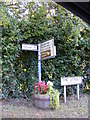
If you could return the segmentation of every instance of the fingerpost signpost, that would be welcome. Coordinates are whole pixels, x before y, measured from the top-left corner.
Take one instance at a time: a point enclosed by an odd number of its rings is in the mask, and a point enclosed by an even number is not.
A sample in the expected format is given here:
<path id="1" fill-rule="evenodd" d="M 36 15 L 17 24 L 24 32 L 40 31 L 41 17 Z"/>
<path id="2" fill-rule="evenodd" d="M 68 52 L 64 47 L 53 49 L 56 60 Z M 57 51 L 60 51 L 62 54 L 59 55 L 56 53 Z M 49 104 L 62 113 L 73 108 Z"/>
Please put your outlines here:
<path id="1" fill-rule="evenodd" d="M 36 51 L 38 51 L 38 81 L 41 81 L 41 60 L 47 60 L 45 59 L 55 58 L 56 54 L 56 46 L 54 46 L 54 39 L 50 39 L 52 40 L 49 40 L 43 43 L 41 43 L 37 45 L 35 44 L 36 45 L 32 44 L 22 44 L 22 50 Z"/>

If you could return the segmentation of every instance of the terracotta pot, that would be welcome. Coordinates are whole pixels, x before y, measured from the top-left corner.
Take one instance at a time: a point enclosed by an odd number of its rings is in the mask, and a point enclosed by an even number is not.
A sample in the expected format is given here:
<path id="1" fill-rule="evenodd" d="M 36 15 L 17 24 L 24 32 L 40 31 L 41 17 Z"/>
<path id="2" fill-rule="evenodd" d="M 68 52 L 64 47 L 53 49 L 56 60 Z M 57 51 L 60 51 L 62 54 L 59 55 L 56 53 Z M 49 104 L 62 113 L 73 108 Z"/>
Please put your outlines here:
<path id="1" fill-rule="evenodd" d="M 44 95 L 46 94 L 42 95 L 34 94 L 34 103 L 37 108 L 46 109 L 50 108 L 49 107 L 50 99 L 49 95 Z"/>

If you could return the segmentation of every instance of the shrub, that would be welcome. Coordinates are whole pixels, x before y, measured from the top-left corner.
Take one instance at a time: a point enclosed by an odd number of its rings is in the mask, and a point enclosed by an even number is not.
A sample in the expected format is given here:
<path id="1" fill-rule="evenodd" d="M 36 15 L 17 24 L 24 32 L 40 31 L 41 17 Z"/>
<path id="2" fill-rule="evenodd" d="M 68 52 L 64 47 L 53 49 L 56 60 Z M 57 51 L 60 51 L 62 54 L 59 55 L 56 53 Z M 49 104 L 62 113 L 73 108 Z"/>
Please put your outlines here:
<path id="1" fill-rule="evenodd" d="M 2 18 L 0 22 L 0 26 L 2 29 L 2 36 L 1 40 L 2 46 L 2 82 L 3 84 L 2 91 L 5 96 L 6 97 L 10 96 L 17 97 L 21 95 L 25 97 L 29 98 L 31 93 L 34 91 L 34 83 L 38 81 L 38 73 L 37 52 L 27 51 L 22 51 L 21 47 L 22 43 L 35 44 L 41 43 L 51 38 L 52 37 L 54 37 L 54 41 L 56 46 L 57 56 L 53 59 L 42 61 L 42 77 L 45 81 L 46 82 L 49 80 L 58 80 L 58 83 L 55 83 L 58 88 L 58 89 L 62 89 L 60 85 L 60 81 L 61 76 L 77 76 L 81 75 L 84 76 L 84 84 L 85 88 L 88 85 L 89 81 L 89 71 L 88 73 L 89 67 L 89 43 L 88 39 L 89 35 L 88 33 L 90 32 L 88 25 L 80 19 L 74 15 L 72 17 L 71 13 L 60 6 L 56 4 L 48 3 L 48 6 L 44 3 L 40 6 L 34 3 L 28 3 L 26 7 L 27 8 L 29 9 L 29 13 L 25 16 L 20 18 L 21 11 L 13 7 L 13 16 L 11 16 L 7 10 L 12 8 L 12 5 L 10 8 L 6 7 L 2 2 L 2 6 L 0 7 L 2 11 Z M 51 9 L 54 8 L 55 10 L 55 16 L 51 15 L 50 9 Z M 16 4 L 17 8 L 21 7 L 19 3 Z M 50 13 L 50 17 L 46 15 Z"/>

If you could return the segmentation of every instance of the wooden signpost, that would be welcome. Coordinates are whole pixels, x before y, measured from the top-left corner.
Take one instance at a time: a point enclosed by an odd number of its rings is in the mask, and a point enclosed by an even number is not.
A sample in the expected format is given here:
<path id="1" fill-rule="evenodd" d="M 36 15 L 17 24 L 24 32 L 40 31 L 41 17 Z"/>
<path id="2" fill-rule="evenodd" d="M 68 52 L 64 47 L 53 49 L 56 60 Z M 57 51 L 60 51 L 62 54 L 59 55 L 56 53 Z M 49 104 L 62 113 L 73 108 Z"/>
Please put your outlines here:
<path id="1" fill-rule="evenodd" d="M 82 82 L 82 78 L 84 77 L 79 76 L 77 77 L 61 77 L 61 86 L 64 86 L 64 101 L 66 104 L 66 86 L 71 85 L 77 85 L 77 99 L 79 99 L 79 84 L 83 83 Z"/>
<path id="2" fill-rule="evenodd" d="M 56 54 L 56 46 L 54 46 L 54 39 L 50 39 L 52 40 L 49 40 L 43 43 L 37 44 L 39 45 L 29 44 L 22 44 L 22 50 L 27 50 L 34 51 L 38 51 L 38 78 L 39 76 L 38 81 L 41 81 L 41 60 L 43 60 L 51 58 L 55 58 Z"/>

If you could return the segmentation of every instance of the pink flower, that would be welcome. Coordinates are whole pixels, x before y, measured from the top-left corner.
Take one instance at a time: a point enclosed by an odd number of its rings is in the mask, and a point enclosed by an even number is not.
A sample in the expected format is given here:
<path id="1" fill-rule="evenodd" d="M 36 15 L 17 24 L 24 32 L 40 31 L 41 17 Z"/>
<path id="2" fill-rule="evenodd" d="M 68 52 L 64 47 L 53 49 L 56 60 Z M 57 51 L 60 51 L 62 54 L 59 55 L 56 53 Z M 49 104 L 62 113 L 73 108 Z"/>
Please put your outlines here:
<path id="1" fill-rule="evenodd" d="M 37 87 L 37 88 L 39 92 L 39 87 Z"/>
<path id="2" fill-rule="evenodd" d="M 47 92 L 48 88 L 47 83 L 45 86 L 45 81 L 41 81 L 37 83 L 35 83 L 34 89 L 36 94 L 36 91 L 38 92 L 37 95 L 38 93 L 41 94 L 45 94 Z"/>

